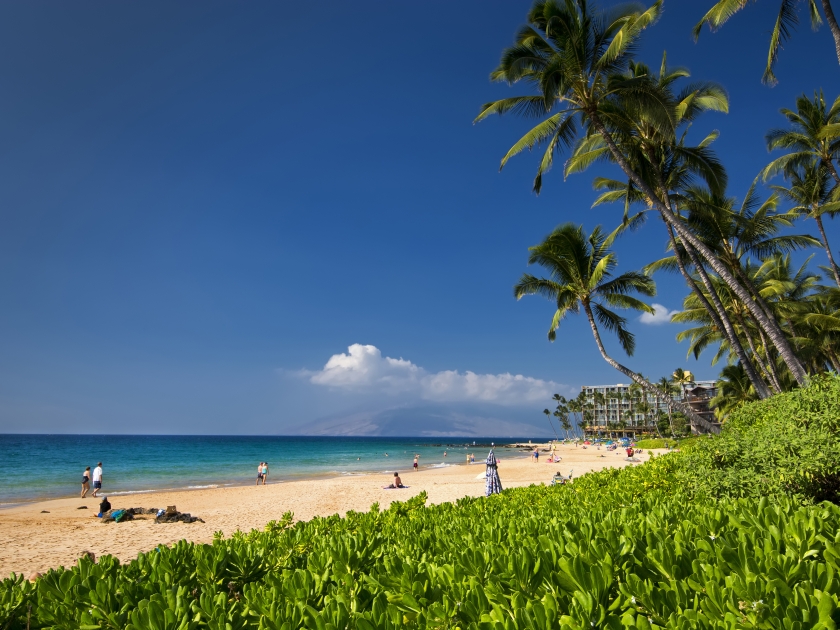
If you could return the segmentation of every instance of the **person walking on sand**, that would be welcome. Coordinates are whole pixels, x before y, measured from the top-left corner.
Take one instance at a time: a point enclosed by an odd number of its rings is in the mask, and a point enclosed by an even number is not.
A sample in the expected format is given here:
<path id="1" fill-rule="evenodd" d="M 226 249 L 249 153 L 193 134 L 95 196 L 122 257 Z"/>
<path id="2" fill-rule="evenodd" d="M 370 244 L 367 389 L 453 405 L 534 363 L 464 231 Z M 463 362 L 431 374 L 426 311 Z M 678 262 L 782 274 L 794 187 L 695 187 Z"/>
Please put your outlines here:
<path id="1" fill-rule="evenodd" d="M 263 462 L 261 469 L 262 477 L 262 481 L 263 485 L 266 485 L 268 475 L 269 471 L 267 462 Z"/>
<path id="2" fill-rule="evenodd" d="M 86 494 L 90 489 L 90 484 L 91 470 L 89 466 L 83 471 L 82 481 L 81 498 L 86 498 Z"/>
<path id="3" fill-rule="evenodd" d="M 93 471 L 92 482 L 93 480 L 93 488 L 92 497 L 97 497 L 97 494 L 102 487 L 102 476 L 103 478 L 102 462 L 98 462 L 97 467 Z"/>
<path id="4" fill-rule="evenodd" d="M 413 470 L 415 473 L 418 469 L 418 465 L 419 455 L 417 454 L 415 454 L 413 462 Z"/>

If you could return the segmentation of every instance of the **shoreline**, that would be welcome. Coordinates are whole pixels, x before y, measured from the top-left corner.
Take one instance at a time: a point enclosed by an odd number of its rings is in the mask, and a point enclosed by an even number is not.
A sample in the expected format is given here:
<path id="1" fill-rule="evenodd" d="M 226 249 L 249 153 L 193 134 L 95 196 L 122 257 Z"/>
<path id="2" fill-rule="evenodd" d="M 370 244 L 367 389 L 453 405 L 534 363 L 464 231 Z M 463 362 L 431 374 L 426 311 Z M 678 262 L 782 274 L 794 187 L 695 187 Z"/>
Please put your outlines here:
<path id="1" fill-rule="evenodd" d="M 74 564 L 83 552 L 92 552 L 98 557 L 106 553 L 126 562 L 161 545 L 170 545 L 180 540 L 211 544 L 215 533 L 221 531 L 228 536 L 238 530 L 262 529 L 270 520 L 279 520 L 285 512 L 293 512 L 295 521 L 368 510 L 374 502 L 386 510 L 393 501 L 404 501 L 424 491 L 428 494 L 428 504 L 451 502 L 463 497 L 484 496 L 484 465 L 482 459 L 474 464 L 454 463 L 441 468 L 428 468 L 400 474 L 406 489 L 385 490 L 393 476 L 380 473 L 335 476 L 316 479 L 274 482 L 264 486 L 232 486 L 203 489 L 158 490 L 128 495 L 106 494 L 114 508 L 176 506 L 178 510 L 203 519 L 203 523 L 155 523 L 153 519 L 141 517 L 121 523 L 104 523 L 95 517 L 100 499 L 74 497 L 34 502 L 0 510 L 0 575 L 8 576 L 12 572 L 25 575 Z M 623 452 L 576 448 L 571 444 L 557 447 L 562 460 L 559 464 L 547 464 L 543 456 L 537 464 L 521 452 L 508 452 L 501 457 L 499 472 L 504 488 L 550 483 L 555 470 L 567 476 L 573 468 L 575 478 L 591 471 L 637 464 L 627 461 Z M 641 464 L 651 456 L 646 451 L 639 459 Z"/>
<path id="2" fill-rule="evenodd" d="M 121 497 L 149 494 L 224 488 L 246 488 L 255 484 L 253 479 L 247 481 L 237 479 L 233 480 L 210 481 L 196 485 L 175 486 L 164 488 L 150 488 L 111 490 L 100 492 L 100 496 Z M 317 480 L 351 477 L 359 477 L 384 474 L 391 474 L 395 470 L 384 470 L 362 469 L 349 471 L 334 470 L 303 473 L 290 477 L 267 482 L 267 486 Z M 81 500 L 78 486 L 74 494 L 55 495 L 45 494 L 28 500 L 16 501 L 10 497 L 9 501 L 0 500 L 0 513 L 6 510 L 45 502 L 75 498 Z M 503 453 L 506 458 L 515 457 L 525 458 L 530 457 L 522 451 L 523 443 L 513 443 L 494 447 L 498 449 L 506 449 Z M 453 463 L 420 464 L 420 471 L 443 469 L 455 466 L 467 466 L 466 462 L 461 461 Z M 483 464 L 484 459 L 477 459 L 473 465 Z M 408 472 L 410 464 L 399 469 Z M 547 445 L 543 443 L 535 444 L 542 448 Z M 92 498 L 90 495 L 91 489 L 86 500 Z M 480 443 L 475 448 L 483 447 Z"/>
<path id="3" fill-rule="evenodd" d="M 122 498 L 143 495 L 188 492 L 203 490 L 246 488 L 252 487 L 262 487 L 262 484 L 233 482 L 227 483 L 222 482 L 212 484 L 165 488 L 157 488 L 134 490 L 110 491 L 101 492 L 100 497 L 92 497 L 90 493 L 85 499 L 81 498 L 78 493 L 74 496 L 56 496 L 40 497 L 27 501 L 12 503 L 0 503 L 0 515 L 6 510 L 30 506 L 57 501 L 74 500 L 84 501 L 100 498 L 104 496 Z M 378 475 L 386 475 L 393 474 L 393 471 L 357 471 L 347 472 L 333 471 L 308 474 L 293 478 L 266 482 L 265 487 L 303 482 L 325 480 L 335 480 L 349 478 L 360 478 Z M 429 472 L 437 470 L 443 470 L 453 467 L 484 466 L 484 460 L 477 460 L 471 465 L 465 462 L 440 464 L 421 465 L 417 470 L 423 472 Z M 529 459 L 528 455 L 520 453 L 514 456 L 510 454 L 506 455 L 506 459 Z M 408 474 L 409 469 L 405 468 L 400 474 Z"/>

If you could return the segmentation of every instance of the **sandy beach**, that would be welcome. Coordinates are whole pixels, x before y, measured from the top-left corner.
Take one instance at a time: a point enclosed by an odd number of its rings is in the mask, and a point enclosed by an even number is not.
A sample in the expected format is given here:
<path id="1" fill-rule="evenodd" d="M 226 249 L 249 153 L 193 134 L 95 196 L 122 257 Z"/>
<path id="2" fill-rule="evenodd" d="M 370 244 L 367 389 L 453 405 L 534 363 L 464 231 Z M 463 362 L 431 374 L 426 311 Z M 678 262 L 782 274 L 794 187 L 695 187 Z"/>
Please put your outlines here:
<path id="1" fill-rule="evenodd" d="M 424 490 L 428 493 L 430 503 L 440 503 L 484 494 L 484 480 L 476 478 L 485 470 L 483 460 L 472 465 L 461 464 L 444 468 L 402 472 L 402 478 L 408 489 L 382 490 L 391 480 L 387 475 L 375 474 L 240 487 L 158 492 L 110 497 L 113 508 L 176 506 L 178 510 L 200 517 L 205 523 L 156 524 L 151 516 L 122 523 L 103 523 L 95 517 L 100 499 L 74 497 L 28 504 L 0 511 L 0 574 L 43 572 L 50 568 L 72 565 L 83 552 L 90 551 L 97 555 L 110 554 L 127 561 L 162 544 L 170 544 L 182 539 L 197 542 L 212 542 L 214 532 L 221 531 L 228 535 L 237 530 L 260 528 L 288 511 L 294 512 L 296 521 L 350 511 L 366 511 L 376 501 L 384 509 L 393 501 L 405 500 Z M 540 462 L 535 464 L 520 451 L 498 449 L 499 473 L 505 488 L 549 483 L 556 469 L 566 476 L 572 468 L 575 478 L 590 471 L 630 465 L 624 452 L 577 448 L 573 445 L 558 446 L 562 461 L 556 464 L 546 463 L 547 453 L 541 453 Z M 646 462 L 650 455 L 646 452 L 637 458 Z"/>

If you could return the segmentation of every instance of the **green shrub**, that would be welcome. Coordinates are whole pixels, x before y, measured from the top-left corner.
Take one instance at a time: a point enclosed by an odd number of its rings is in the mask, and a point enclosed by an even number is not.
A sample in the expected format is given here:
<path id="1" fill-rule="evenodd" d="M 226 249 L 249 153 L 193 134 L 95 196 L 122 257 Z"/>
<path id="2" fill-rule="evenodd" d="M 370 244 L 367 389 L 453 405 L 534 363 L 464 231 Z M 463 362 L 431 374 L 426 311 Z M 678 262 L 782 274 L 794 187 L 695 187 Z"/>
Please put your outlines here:
<path id="1" fill-rule="evenodd" d="M 836 446 L 840 379 L 818 380 L 811 388 L 744 407 L 717 438 L 701 437 L 681 452 L 653 458 L 645 465 L 584 475 L 569 486 L 515 488 L 494 496 L 426 507 L 425 493 L 381 511 L 376 503 L 368 513 L 351 513 L 294 524 L 291 513 L 262 530 L 217 537 L 211 545 L 182 542 L 144 554 L 124 565 L 106 555 L 95 564 L 85 557 L 73 567 L 50 571 L 33 586 L 16 575 L 0 584 L 0 628 L 6 630 L 40 629 L 269 630 L 362 628 L 475 628 L 479 630 L 629 628 L 744 628 L 835 629 L 840 621 L 840 508 L 831 503 L 812 503 L 827 493 L 835 463 L 828 447 Z M 756 463 L 755 453 L 769 455 Z"/>
<path id="2" fill-rule="evenodd" d="M 669 447 L 667 446 L 675 447 L 678 443 L 678 441 L 674 439 L 653 438 L 649 439 L 644 439 L 636 442 L 636 447 L 643 449 L 661 449 Z"/>
<path id="3" fill-rule="evenodd" d="M 724 500 L 715 505 L 697 503 L 655 488 L 634 496 L 621 487 L 629 480 L 617 470 L 581 478 L 582 485 L 521 488 L 486 499 L 463 499 L 456 503 L 422 508 L 423 496 L 388 510 L 332 517 L 215 540 L 212 545 L 182 543 L 150 552 L 123 566 L 106 556 L 96 564 L 84 558 L 68 570 L 50 571 L 33 589 L 19 580 L 7 580 L 1 588 L 18 612 L 3 621 L 4 627 L 24 629 L 28 604 L 32 604 L 30 628 L 222 629 L 267 628 L 534 628 L 708 628 L 773 627 L 834 628 L 840 591 L 840 509 L 833 505 L 803 506 L 791 500 Z M 648 476 L 645 466 L 630 469 L 636 483 Z"/>
<path id="4" fill-rule="evenodd" d="M 732 413 L 719 436 L 706 436 L 696 439 L 694 445 L 682 454 L 680 479 L 696 497 L 749 497 L 786 495 L 809 501 L 829 500 L 836 503 L 840 496 L 840 377 L 824 376 L 814 380 L 809 387 L 743 406 Z"/>

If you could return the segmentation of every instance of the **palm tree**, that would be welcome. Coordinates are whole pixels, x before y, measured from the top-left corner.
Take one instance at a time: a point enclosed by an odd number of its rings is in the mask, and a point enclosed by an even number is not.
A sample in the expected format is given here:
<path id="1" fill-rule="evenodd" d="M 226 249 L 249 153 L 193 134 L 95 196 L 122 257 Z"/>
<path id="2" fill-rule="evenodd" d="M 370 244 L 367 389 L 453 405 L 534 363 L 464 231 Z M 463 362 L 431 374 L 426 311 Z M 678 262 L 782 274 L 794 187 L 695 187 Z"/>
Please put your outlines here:
<path id="1" fill-rule="evenodd" d="M 804 95 L 799 96 L 796 101 L 796 111 L 785 108 L 780 110 L 790 123 L 790 129 L 772 129 L 766 136 L 767 148 L 772 151 L 778 149 L 788 150 L 786 154 L 775 159 L 762 170 L 761 175 L 765 181 L 779 173 L 784 173 L 802 166 L 817 163 L 828 170 L 836 183 L 840 183 L 840 176 L 833 161 L 840 159 L 840 96 L 828 107 L 821 90 L 811 99 Z"/>
<path id="2" fill-rule="evenodd" d="M 616 392 L 608 392 L 605 396 L 607 400 L 607 422 L 609 430 L 609 437 L 612 438 L 613 427 L 620 424 L 620 394 Z M 614 418 L 612 413 L 613 407 L 615 407 L 618 417 Z"/>
<path id="3" fill-rule="evenodd" d="M 732 411 L 746 402 L 757 400 L 757 396 L 741 366 L 736 364 L 724 367 L 718 379 L 716 396 L 710 400 L 710 406 L 714 409 L 715 415 L 719 420 L 723 420 Z"/>
<path id="4" fill-rule="evenodd" d="M 561 419 L 562 426 L 565 432 L 566 438 L 568 441 L 569 437 L 569 432 L 572 428 L 572 424 L 569 419 L 568 414 L 564 414 Z"/>
<path id="5" fill-rule="evenodd" d="M 781 229 L 792 227 L 796 214 L 777 212 L 778 199 L 775 193 L 762 202 L 756 193 L 754 182 L 736 210 L 736 199 L 716 194 L 706 188 L 695 186 L 688 186 L 678 204 L 687 212 L 686 221 L 694 231 L 746 287 L 756 302 L 769 317 L 775 317 L 746 272 L 743 260 L 750 255 L 763 258 L 820 244 L 814 238 L 806 235 L 779 234 Z M 751 337 L 745 337 L 753 356 L 749 357 L 740 341 L 737 328 L 738 324 L 743 328 L 753 314 L 731 291 L 727 285 L 707 275 L 703 279 L 704 294 L 698 303 L 691 304 L 696 311 L 705 306 L 703 302 L 706 297 L 714 303 L 721 319 L 730 323 L 731 329 L 726 327 L 725 346 L 743 366 L 747 375 L 760 398 L 769 397 L 770 391 L 753 366 L 752 360 L 759 362 Z M 671 268 L 682 255 L 679 246 L 675 256 L 655 262 L 645 268 L 649 273 L 661 268 Z M 724 305 L 726 301 L 736 301 L 743 306 L 732 312 Z M 693 314 L 685 311 L 676 318 L 685 321 L 696 318 L 699 313 Z M 713 318 L 711 324 L 721 333 L 718 321 Z M 694 269 L 697 274 L 704 274 L 701 266 Z M 695 301 L 686 298 L 686 307 Z M 759 336 L 765 336 L 758 325 Z M 701 288 L 695 286 L 695 295 Z M 693 344 L 695 351 L 700 347 Z"/>
<path id="6" fill-rule="evenodd" d="M 686 398 L 686 386 L 693 382 L 693 377 L 691 373 L 683 370 L 682 368 L 677 368 L 672 375 L 673 382 L 680 387 L 681 395 L 684 401 Z"/>
<path id="7" fill-rule="evenodd" d="M 601 434 L 600 424 L 597 423 L 597 411 L 599 407 L 604 408 L 604 427 L 607 428 L 607 421 L 606 400 L 603 393 L 597 391 L 593 393 L 591 408 L 591 418 L 597 428 L 599 438 Z"/>
<path id="8" fill-rule="evenodd" d="M 679 392 L 679 389 L 671 379 L 667 377 L 662 377 L 658 383 L 659 390 L 667 394 L 668 398 L 663 399 L 667 406 L 667 413 L 672 436 L 676 435 L 673 422 L 673 401 L 670 397 L 671 395 Z M 659 398 L 657 398 L 657 414 L 659 411 Z"/>
<path id="9" fill-rule="evenodd" d="M 703 146 L 688 152 L 677 136 L 678 126 L 689 123 L 690 117 L 679 116 L 680 106 L 692 107 L 693 96 L 689 94 L 682 102 L 665 87 L 645 76 L 636 76 L 630 66 L 632 50 L 643 30 L 660 16 L 661 0 L 642 13 L 625 6 L 606 13 L 593 12 L 585 0 L 537 0 L 528 14 L 528 23 L 519 31 L 514 45 L 504 51 L 499 67 L 491 74 L 491 79 L 512 84 L 523 80 L 535 87 L 538 94 L 508 98 L 485 104 L 476 120 L 482 120 L 490 115 L 511 112 L 533 117 L 546 117 L 510 149 L 502 161 L 502 167 L 511 156 L 541 144 L 547 145 L 533 186 L 539 192 L 543 175 L 552 166 L 555 152 L 571 145 L 582 127 L 587 138 L 598 135 L 607 148 L 599 155 L 614 161 L 670 228 L 696 251 L 749 308 L 799 382 L 804 385 L 808 375 L 788 343 L 779 325 L 758 306 L 747 290 L 678 217 L 665 188 L 660 166 L 664 158 L 674 165 L 710 173 L 701 163 L 710 164 L 711 157 Z M 726 108 L 726 100 L 713 95 L 714 90 L 704 90 L 706 108 Z M 646 141 L 638 134 L 633 122 L 642 119 L 653 132 Z"/>
<path id="10" fill-rule="evenodd" d="M 559 407 L 551 414 L 557 419 L 558 425 L 562 426 L 564 423 L 564 415 Z M 568 435 L 566 432 L 566 436 L 568 439 Z M 557 437 L 559 441 L 559 434 Z"/>
<path id="11" fill-rule="evenodd" d="M 554 432 L 558 440 L 560 436 L 558 436 L 553 424 L 551 420 L 551 413 L 549 409 L 544 409 L 543 412 L 546 416 L 548 420 L 553 432 Z"/>
<path id="12" fill-rule="evenodd" d="M 840 288 L 840 272 L 833 256 L 824 227 L 822 217 L 826 215 L 833 218 L 840 210 L 840 200 L 833 199 L 828 170 L 816 163 L 810 163 L 799 169 L 788 172 L 789 186 L 772 186 L 775 191 L 795 204 L 789 212 L 814 219 L 818 228 L 822 245 L 826 251 L 831 271 L 836 283 Z"/>
<path id="13" fill-rule="evenodd" d="M 773 69 L 781 46 L 798 23 L 798 16 L 795 6 L 797 0 L 781 0 L 779 13 L 771 33 L 767 64 L 762 81 L 773 86 L 777 82 Z M 747 5 L 747 0 L 718 0 L 694 28 L 693 33 L 696 42 L 704 25 L 709 25 L 711 30 L 715 30 L 721 26 L 736 13 Z M 840 63 L 840 30 L 829 0 L 820 0 L 835 44 L 838 61 Z M 815 31 L 820 26 L 821 20 L 815 0 L 808 0 L 809 14 L 812 27 Z"/>
<path id="14" fill-rule="evenodd" d="M 653 308 L 630 294 L 637 293 L 646 296 L 655 296 L 655 286 L 651 278 L 639 272 L 629 272 L 613 277 L 617 262 L 616 255 L 609 250 L 619 231 L 605 236 L 599 225 L 587 238 L 581 226 L 567 223 L 558 227 L 540 244 L 530 248 L 529 264 L 539 264 L 549 272 L 549 278 L 539 278 L 525 273 L 513 289 L 517 300 L 527 295 L 543 295 L 557 305 L 548 333 L 549 340 L 553 341 L 563 319 L 569 314 L 584 311 L 599 351 L 607 363 L 651 393 L 657 393 L 657 388 L 635 372 L 614 360 L 607 352 L 602 341 L 598 324 L 616 335 L 621 346 L 630 357 L 635 349 L 635 337 L 626 327 L 626 320 L 609 307 L 653 313 Z M 674 402 L 700 429 L 713 430 L 712 425 L 693 412 L 689 406 Z"/>

